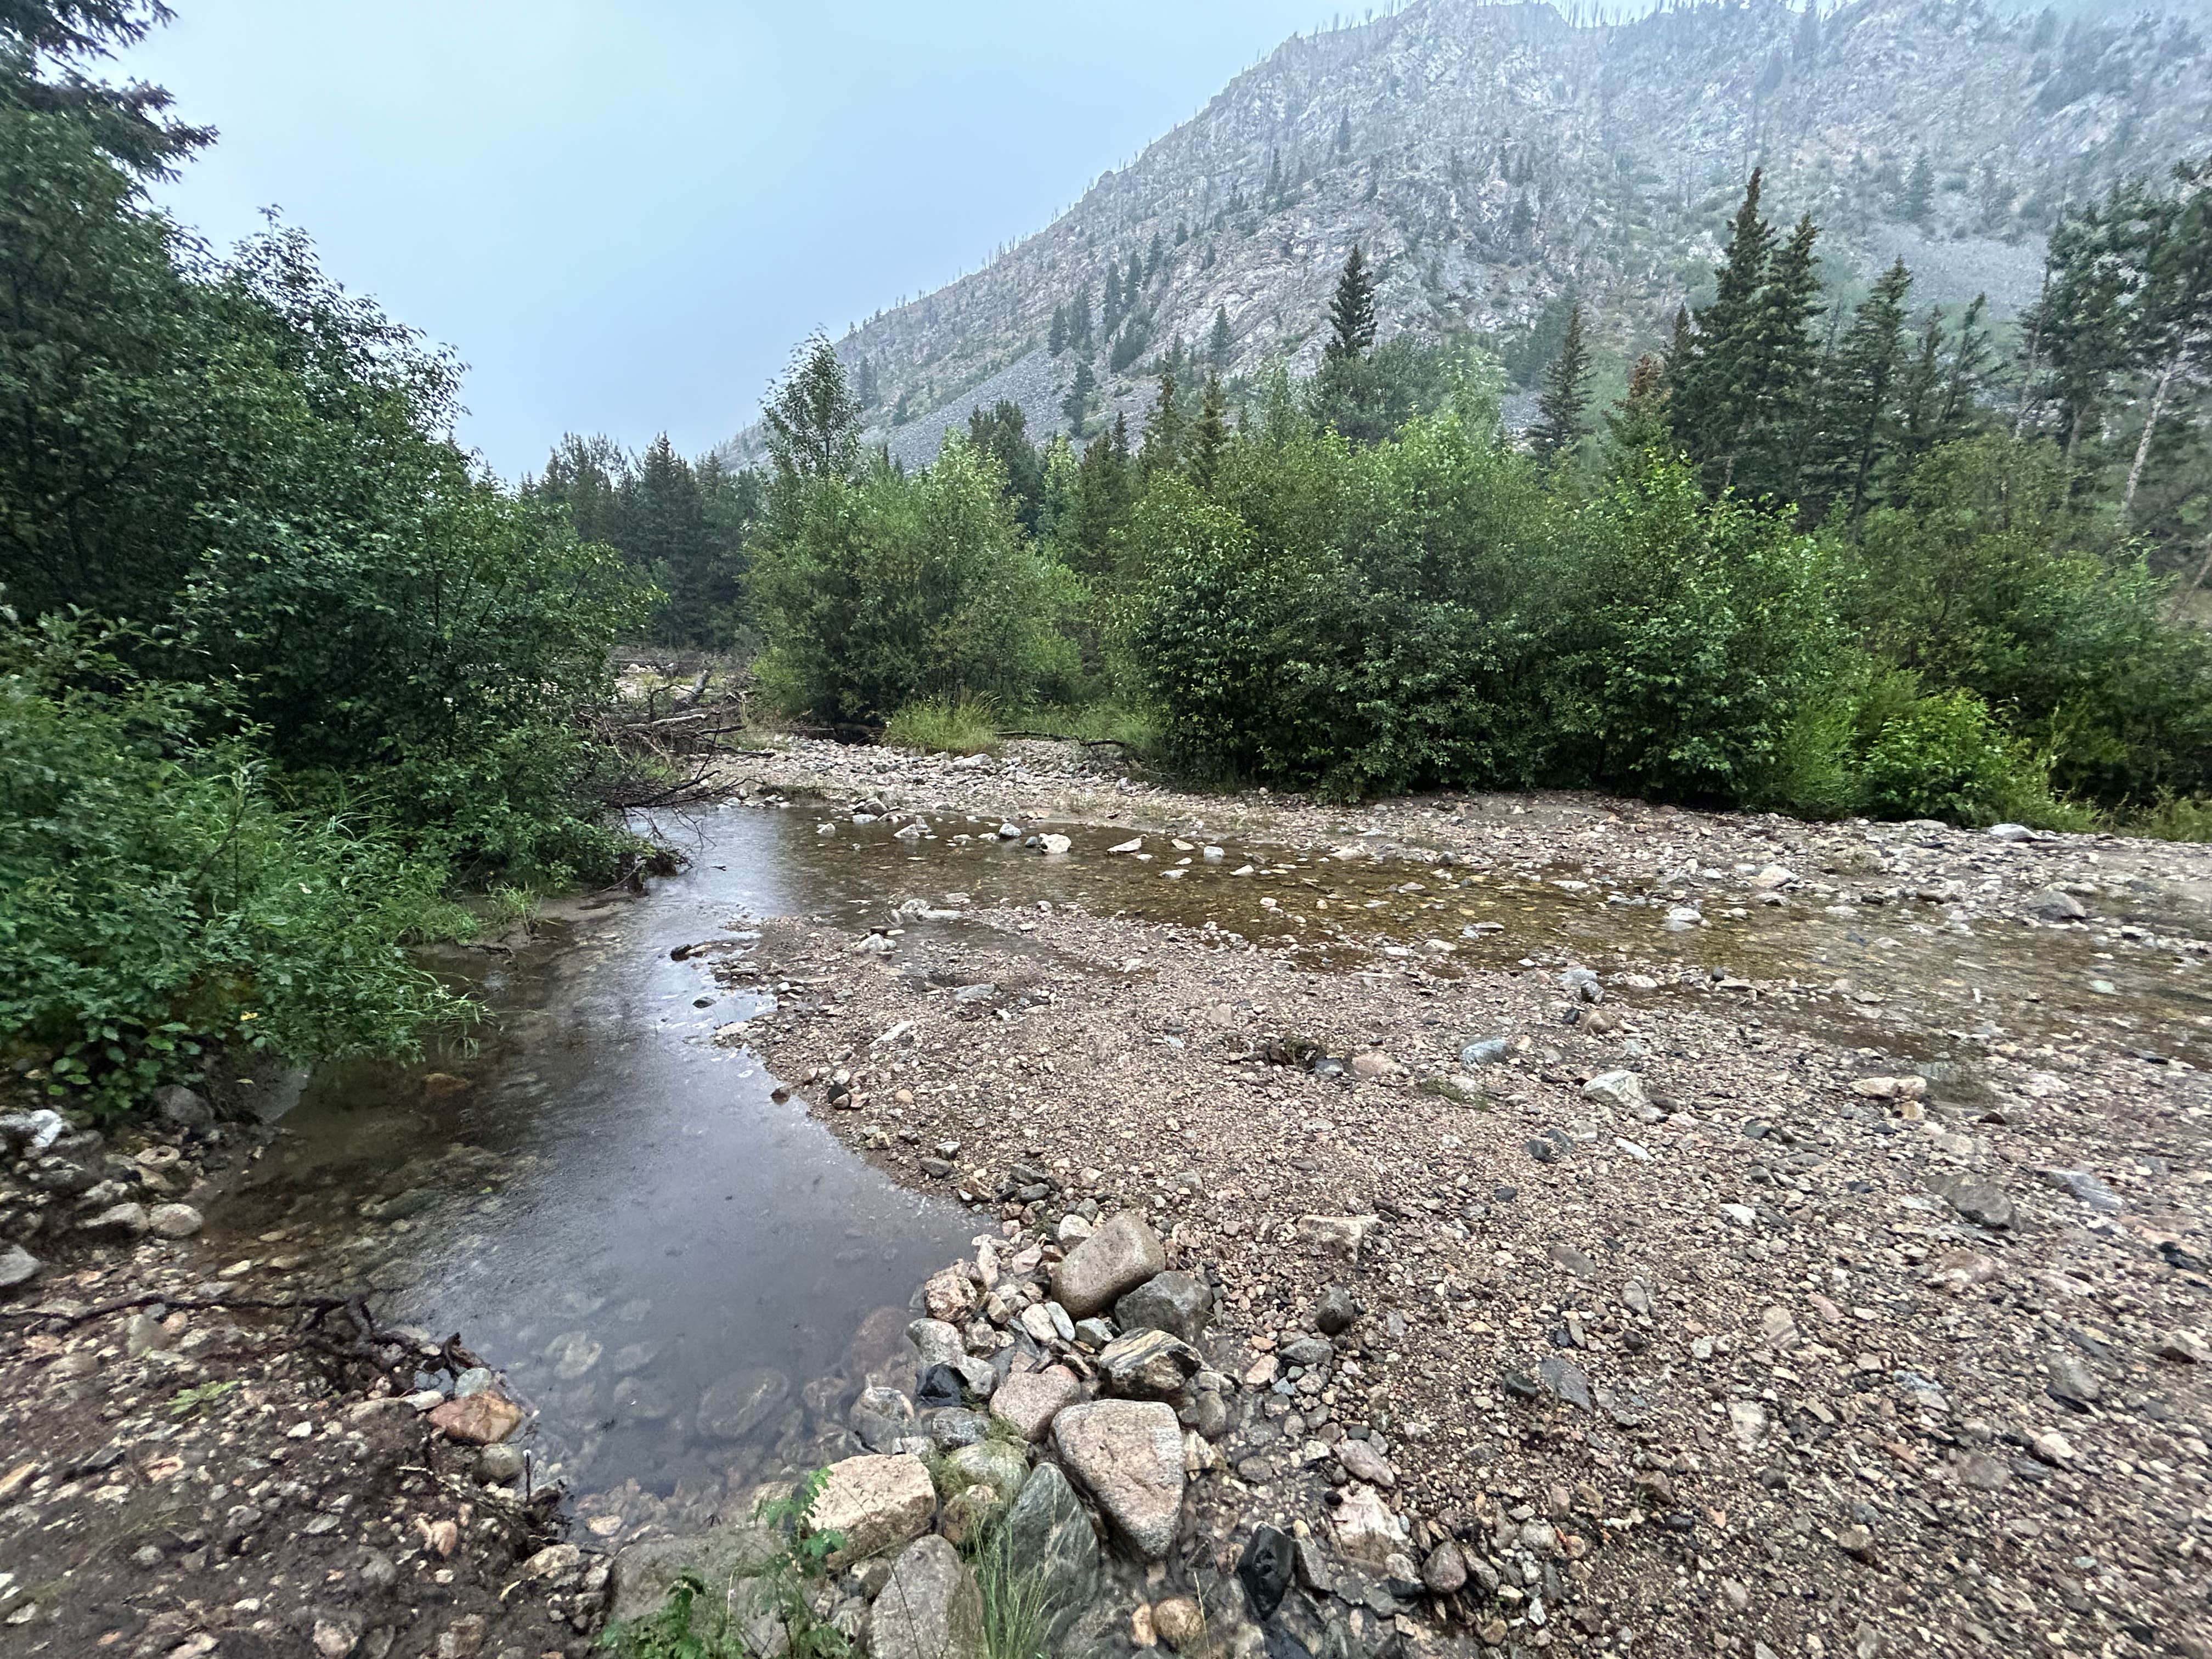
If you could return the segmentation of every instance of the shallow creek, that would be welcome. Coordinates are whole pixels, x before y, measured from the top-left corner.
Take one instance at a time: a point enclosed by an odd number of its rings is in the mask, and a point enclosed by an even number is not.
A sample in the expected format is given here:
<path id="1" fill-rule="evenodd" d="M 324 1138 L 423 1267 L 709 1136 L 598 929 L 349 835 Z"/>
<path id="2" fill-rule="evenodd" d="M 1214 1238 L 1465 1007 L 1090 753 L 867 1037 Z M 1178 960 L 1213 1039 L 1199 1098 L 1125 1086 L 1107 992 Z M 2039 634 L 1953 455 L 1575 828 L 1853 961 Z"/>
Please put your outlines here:
<path id="1" fill-rule="evenodd" d="M 1714 883 L 1699 874 L 1639 891 L 1574 869 L 1468 871 L 1231 843 L 1219 859 L 1146 836 L 1144 858 L 1109 853 L 1128 832 L 1070 828 L 1071 851 L 1047 857 L 995 835 L 996 823 L 945 817 L 919 842 L 799 807 L 709 813 L 690 845 L 692 867 L 646 895 L 578 909 L 515 954 L 465 952 L 490 1018 L 418 1064 L 331 1066 L 309 1080 L 250 1181 L 210 1232 L 210 1266 L 248 1257 L 372 1294 L 384 1317 L 461 1336 L 540 1410 L 529 1443 L 544 1471 L 567 1478 L 611 1538 L 674 1493 L 664 1522 L 694 1521 L 755 1480 L 848 1453 L 843 1413 L 868 1376 L 895 1375 L 910 1294 L 992 1220 L 901 1188 L 841 1146 L 744 1050 L 715 1044 L 716 1029 L 769 1011 L 774 992 L 724 990 L 712 969 L 748 959 L 758 920 L 809 915 L 857 939 L 872 927 L 969 928 L 978 921 L 896 919 L 901 901 L 985 911 L 1061 905 L 1283 944 L 1318 971 L 1372 973 L 1582 964 L 1739 994 L 1745 1020 L 1916 1058 L 1943 1058 L 1968 1034 L 2035 1042 L 2091 1029 L 2112 1045 L 2212 1060 L 2212 998 L 2176 951 L 2094 928 L 1949 921 L 1939 904 L 1735 906 L 1707 897 L 1696 923 L 1680 912 Z M 2144 916 L 2147 932 L 2201 933 L 2202 917 Z M 1829 991 L 1845 981 L 1846 994 L 1801 1004 L 1787 988 Z"/>

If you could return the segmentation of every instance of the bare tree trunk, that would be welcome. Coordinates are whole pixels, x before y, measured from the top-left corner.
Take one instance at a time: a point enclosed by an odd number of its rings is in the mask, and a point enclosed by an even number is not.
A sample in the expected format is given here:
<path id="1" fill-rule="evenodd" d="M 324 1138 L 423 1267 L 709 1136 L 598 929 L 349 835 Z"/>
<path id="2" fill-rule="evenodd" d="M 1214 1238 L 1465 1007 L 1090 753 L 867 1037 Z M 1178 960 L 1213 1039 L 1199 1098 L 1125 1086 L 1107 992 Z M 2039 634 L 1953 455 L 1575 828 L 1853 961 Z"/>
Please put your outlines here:
<path id="1" fill-rule="evenodd" d="M 2121 518 L 2124 526 L 2128 520 L 2153 441 L 2154 435 L 2171 385 L 2181 362 L 2186 347 L 2179 343 L 2168 359 L 2156 388 L 2130 466 L 2124 494 Z"/>
<path id="2" fill-rule="evenodd" d="M 2212 573 L 2212 536 L 2208 536 L 2204 556 L 2187 586 L 2177 592 L 2167 614 L 2167 622 L 2172 623 L 2179 619 L 2189 600 L 2203 583 L 2208 574 Z"/>

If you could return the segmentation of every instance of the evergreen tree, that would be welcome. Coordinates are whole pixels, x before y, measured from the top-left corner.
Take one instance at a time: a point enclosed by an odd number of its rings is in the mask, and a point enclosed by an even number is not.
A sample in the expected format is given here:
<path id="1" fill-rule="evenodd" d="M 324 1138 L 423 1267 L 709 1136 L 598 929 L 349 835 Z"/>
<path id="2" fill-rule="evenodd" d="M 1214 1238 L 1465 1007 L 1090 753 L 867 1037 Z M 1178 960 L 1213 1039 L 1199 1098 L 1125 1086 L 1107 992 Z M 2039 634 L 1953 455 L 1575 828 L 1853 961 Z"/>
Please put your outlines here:
<path id="1" fill-rule="evenodd" d="M 1741 436 L 1732 480 L 1752 495 L 1791 498 L 1797 489 L 1811 420 L 1811 402 L 1820 361 L 1820 349 L 1810 326 L 1825 307 L 1814 251 L 1819 232 L 1808 215 L 1802 217 L 1772 257 L 1753 314 L 1752 330 L 1742 363 L 1749 392 L 1748 426 Z"/>
<path id="2" fill-rule="evenodd" d="M 2084 439 L 2094 434 L 2115 377 L 2130 364 L 2135 344 L 2130 302 L 2142 276 L 2128 250 L 2138 205 L 2132 186 L 2121 186 L 2106 202 L 2090 204 L 2064 216 L 2050 240 L 2044 293 L 2023 319 L 2023 331 L 2039 354 L 2043 370 L 2035 387 L 2053 406 L 2069 467 L 2076 465 Z"/>
<path id="3" fill-rule="evenodd" d="M 1532 451 L 1540 461 L 1549 463 L 1563 454 L 1571 456 L 1583 435 L 1583 419 L 1589 402 L 1588 382 L 1591 368 L 1583 337 L 1583 313 L 1578 300 L 1571 304 L 1559 350 L 1547 369 L 1539 403 L 1539 420 L 1530 433 Z"/>
<path id="4" fill-rule="evenodd" d="M 1647 453 L 1672 453 L 1675 448 L 1671 416 L 1668 405 L 1669 396 L 1665 365 L 1659 356 L 1645 353 L 1632 365 L 1625 397 L 1605 413 L 1609 469 L 1615 476 L 1640 477 L 1648 473 Z"/>
<path id="5" fill-rule="evenodd" d="M 1868 507 L 1871 484 L 1900 449 L 1905 423 L 1899 392 L 1908 368 L 1905 330 L 1911 274 L 1899 258 L 1878 280 L 1854 313 L 1825 378 L 1818 422 L 1805 481 L 1807 499 L 1856 523 Z"/>
<path id="6" fill-rule="evenodd" d="M 1146 477 L 1176 469 L 1181 465 L 1184 446 L 1186 421 L 1178 402 L 1176 374 L 1171 365 L 1162 371 L 1156 400 L 1147 417 L 1142 453 L 1142 468 Z"/>
<path id="7" fill-rule="evenodd" d="M 1234 353 L 1234 338 L 1224 306 L 1218 306 L 1208 342 L 1208 363 L 1214 375 L 1218 376 L 1226 373 Z"/>
<path id="8" fill-rule="evenodd" d="M 1354 243 L 1346 259 L 1329 311 L 1332 334 L 1324 351 L 1325 361 L 1338 362 L 1362 359 L 1375 343 L 1377 328 L 1374 301 L 1375 284 L 1359 244 Z"/>
<path id="9" fill-rule="evenodd" d="M 1102 310 L 1102 337 L 1110 340 L 1118 328 L 1124 313 L 1119 264 L 1110 258 L 1107 264 Z"/>
<path id="10" fill-rule="evenodd" d="M 1066 349 L 1068 329 L 1066 306 L 1055 307 L 1051 321 L 1048 339 L 1048 354 L 1056 357 Z"/>
<path id="11" fill-rule="evenodd" d="M 1005 474 L 1005 491 L 1018 520 L 1031 535 L 1037 533 L 1044 492 L 1043 459 L 1027 437 L 1025 415 L 1018 404 L 1003 398 L 987 412 L 980 405 L 970 410 L 969 439 L 976 450 L 991 455 Z"/>
<path id="12" fill-rule="evenodd" d="M 854 394 L 860 407 L 864 410 L 874 406 L 879 397 L 877 370 L 872 358 L 864 356 L 860 360 L 855 374 Z"/>
<path id="13" fill-rule="evenodd" d="M 1146 258 L 1143 277 L 1144 283 L 1148 284 L 1157 276 L 1162 267 L 1165 258 L 1164 246 L 1161 236 L 1156 232 L 1152 238 Z"/>
<path id="14" fill-rule="evenodd" d="M 1129 255 L 1124 283 L 1125 309 L 1133 313 L 1139 309 L 1146 284 L 1146 277 L 1143 263 L 1133 251 Z"/>
<path id="15" fill-rule="evenodd" d="M 1188 450 L 1188 465 L 1190 475 L 1201 489 L 1212 489 L 1228 442 L 1225 397 L 1218 374 L 1209 374 L 1203 392 L 1200 413 L 1190 434 Z"/>
<path id="16" fill-rule="evenodd" d="M 1334 154 L 1340 158 L 1348 158 L 1352 153 L 1352 131 L 1347 111 L 1341 114 L 1334 144 Z"/>
<path id="17" fill-rule="evenodd" d="M 1263 210 L 1271 210 L 1278 205 L 1284 186 L 1279 151 L 1271 149 L 1269 154 L 1269 168 L 1261 198 Z"/>
<path id="18" fill-rule="evenodd" d="M 2126 477 L 2121 504 L 2123 517 L 2131 512 L 2162 416 L 2174 401 L 2178 389 L 2201 383 L 2212 360 L 2212 160 L 2175 168 L 2176 191 L 2143 200 L 2130 252 L 2142 278 L 2132 307 L 2135 365 L 2149 379 L 2151 396 Z"/>
<path id="19" fill-rule="evenodd" d="M 1674 416 L 1683 446 L 1714 483 L 1726 484 L 1733 472 L 1741 437 L 1750 424 L 1756 402 L 1755 362 L 1759 299 L 1773 251 L 1774 232 L 1759 211 L 1764 173 L 1753 171 L 1716 275 L 1716 298 L 1694 313 L 1686 350 L 1669 364 Z"/>
<path id="20" fill-rule="evenodd" d="M 1069 344 L 1078 349 L 1087 353 L 1094 344 L 1090 288 L 1087 281 L 1079 285 L 1071 303 L 1067 337 Z"/>
<path id="21" fill-rule="evenodd" d="M 1097 383 L 1088 358 L 1078 357 L 1070 388 L 1060 406 L 1073 436 L 1079 441 L 1086 432 L 1091 404 Z"/>
<path id="22" fill-rule="evenodd" d="M 1932 220 L 1934 204 L 1934 172 L 1931 158 L 1923 150 L 1917 156 L 1905 186 L 1901 206 L 1903 218 L 1924 229 Z"/>

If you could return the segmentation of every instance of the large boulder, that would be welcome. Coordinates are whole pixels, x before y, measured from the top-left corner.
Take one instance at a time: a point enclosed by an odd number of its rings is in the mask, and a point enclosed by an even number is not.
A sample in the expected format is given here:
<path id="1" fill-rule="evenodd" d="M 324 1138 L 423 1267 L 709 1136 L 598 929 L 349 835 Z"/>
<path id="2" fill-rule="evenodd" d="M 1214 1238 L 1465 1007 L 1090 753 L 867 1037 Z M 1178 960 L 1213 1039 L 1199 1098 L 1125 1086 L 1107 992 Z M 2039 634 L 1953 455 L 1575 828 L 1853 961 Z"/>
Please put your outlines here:
<path id="1" fill-rule="evenodd" d="M 1073 1319 L 1082 1319 L 1107 1310 L 1120 1297 L 1164 1270 L 1164 1248 L 1154 1231 L 1134 1211 L 1121 1212 L 1076 1246 L 1052 1272 L 1053 1295 Z"/>
<path id="2" fill-rule="evenodd" d="M 1213 1310 L 1211 1290 L 1203 1279 L 1186 1272 L 1169 1271 L 1159 1273 L 1120 1297 L 1114 1308 L 1115 1317 L 1122 1332 L 1146 1329 L 1164 1331 L 1187 1343 L 1196 1344 Z"/>
<path id="3" fill-rule="evenodd" d="M 890 1550 L 928 1531 L 935 1518 L 937 1497 L 927 1468 L 918 1455 L 904 1454 L 851 1457 L 831 1466 L 807 1519 L 811 1531 L 842 1534 L 843 1542 L 827 1559 L 832 1569 Z"/>
<path id="4" fill-rule="evenodd" d="M 872 1659 L 963 1659 L 981 1653 L 982 1643 L 982 1601 L 975 1578 L 952 1544 L 939 1535 L 918 1537 L 901 1553 L 870 1613 L 867 1650 Z"/>
<path id="5" fill-rule="evenodd" d="M 1036 1592 L 1049 1637 L 1056 1640 L 1096 1595 L 1100 1553 L 1091 1517 L 1058 1466 L 1043 1462 L 1034 1470 L 1006 1516 L 1003 1534 L 1011 1559 L 1034 1572 Z"/>
<path id="6" fill-rule="evenodd" d="M 1146 1561 L 1163 1559 L 1173 1544 L 1180 1518 L 1185 1478 L 1181 1428 L 1173 1409 L 1163 1402 L 1115 1400 L 1069 1407 L 1054 1418 L 1052 1435 L 1061 1462 L 1073 1480 L 1090 1495 L 1133 1552 Z"/>

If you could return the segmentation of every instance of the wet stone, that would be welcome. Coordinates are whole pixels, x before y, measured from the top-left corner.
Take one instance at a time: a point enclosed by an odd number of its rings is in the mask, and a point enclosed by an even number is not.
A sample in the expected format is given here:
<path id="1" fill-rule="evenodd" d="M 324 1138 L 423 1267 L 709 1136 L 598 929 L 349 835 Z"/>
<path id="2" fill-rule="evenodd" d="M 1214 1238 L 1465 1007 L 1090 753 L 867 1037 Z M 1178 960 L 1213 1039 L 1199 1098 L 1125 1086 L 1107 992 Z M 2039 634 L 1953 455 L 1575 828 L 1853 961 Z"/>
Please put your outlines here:
<path id="1" fill-rule="evenodd" d="M 713 1384 L 701 1398 L 697 1417 L 699 1432 L 712 1438 L 739 1440 L 754 1431 L 786 1401 L 791 1389 L 788 1376 L 773 1368 L 757 1367 Z"/>
<path id="2" fill-rule="evenodd" d="M 1292 1540 L 1282 1530 L 1262 1525 L 1251 1534 L 1237 1563 L 1237 1572 L 1255 1617 L 1264 1623 L 1274 1615 L 1290 1586 L 1294 1571 Z"/>

